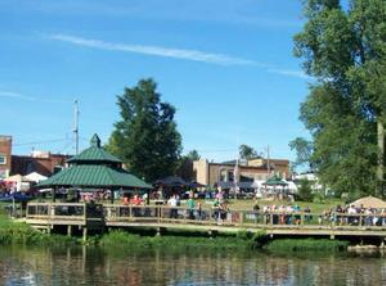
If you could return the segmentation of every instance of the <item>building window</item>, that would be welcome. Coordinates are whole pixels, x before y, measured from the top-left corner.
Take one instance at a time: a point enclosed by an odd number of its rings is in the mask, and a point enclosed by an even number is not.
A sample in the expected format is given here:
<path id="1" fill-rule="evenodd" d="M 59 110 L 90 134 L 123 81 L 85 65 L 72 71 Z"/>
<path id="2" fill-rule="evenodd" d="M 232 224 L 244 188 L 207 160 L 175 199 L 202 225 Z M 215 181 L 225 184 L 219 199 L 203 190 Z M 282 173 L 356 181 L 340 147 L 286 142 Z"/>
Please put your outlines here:
<path id="1" fill-rule="evenodd" d="M 233 171 L 228 171 L 228 181 L 230 182 L 234 182 L 235 180 Z"/>
<path id="2" fill-rule="evenodd" d="M 54 174 L 58 173 L 63 170 L 63 166 L 59 165 L 57 165 L 54 167 L 53 174 Z"/>
<path id="3" fill-rule="evenodd" d="M 26 173 L 29 174 L 33 172 L 34 170 L 34 165 L 32 161 L 28 161 L 26 162 L 26 166 L 25 170 L 26 168 Z"/>
<path id="4" fill-rule="evenodd" d="M 2 154 L 0 154 L 0 165 L 5 165 L 7 163 L 7 159 L 6 155 Z"/>
<path id="5" fill-rule="evenodd" d="M 221 171 L 220 169 L 220 182 L 226 182 L 227 180 L 227 170 L 222 169 Z"/>

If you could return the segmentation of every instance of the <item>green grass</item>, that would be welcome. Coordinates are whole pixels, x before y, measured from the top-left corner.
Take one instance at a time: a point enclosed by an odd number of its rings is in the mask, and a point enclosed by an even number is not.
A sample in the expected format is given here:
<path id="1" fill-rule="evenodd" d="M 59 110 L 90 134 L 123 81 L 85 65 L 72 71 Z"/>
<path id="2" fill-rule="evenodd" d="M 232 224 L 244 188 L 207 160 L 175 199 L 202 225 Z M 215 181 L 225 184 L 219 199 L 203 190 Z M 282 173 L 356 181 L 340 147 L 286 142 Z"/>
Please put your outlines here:
<path id="1" fill-rule="evenodd" d="M 4 206 L 8 204 L 0 203 L 0 244 L 15 244 L 38 245 L 56 245 L 63 244 L 76 243 L 76 239 L 58 235 L 49 235 L 42 232 L 34 229 L 25 223 L 21 222 L 17 222 L 11 219 L 6 212 Z"/>
<path id="2" fill-rule="evenodd" d="M 239 251 L 246 250 L 250 250 L 260 245 L 258 244 L 260 236 L 265 236 L 265 234 L 250 234 L 241 232 L 236 235 L 231 236 L 205 237 L 194 237 L 170 234 L 163 236 L 142 236 L 138 234 L 134 234 L 119 230 L 111 232 L 100 239 L 100 244 L 104 246 L 119 248 L 125 248 L 138 249 L 142 248 L 147 249 L 170 249 L 193 250 L 199 249 L 222 250 L 230 251 L 235 250 Z"/>
<path id="3" fill-rule="evenodd" d="M 346 250 L 350 242 L 337 240 L 319 239 L 278 239 L 272 241 L 263 247 L 270 252 L 292 252 L 315 251 L 325 251 L 330 252 Z"/>

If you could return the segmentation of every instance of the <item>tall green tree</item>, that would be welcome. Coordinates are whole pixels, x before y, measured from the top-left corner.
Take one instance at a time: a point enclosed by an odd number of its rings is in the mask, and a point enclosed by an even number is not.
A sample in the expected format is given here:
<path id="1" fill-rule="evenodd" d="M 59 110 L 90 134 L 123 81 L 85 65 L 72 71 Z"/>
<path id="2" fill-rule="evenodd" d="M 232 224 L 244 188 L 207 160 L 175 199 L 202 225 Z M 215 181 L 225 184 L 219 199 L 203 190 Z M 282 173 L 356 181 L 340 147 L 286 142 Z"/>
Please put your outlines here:
<path id="1" fill-rule="evenodd" d="M 161 101 L 161 96 L 157 91 L 157 84 L 151 79 L 143 79 L 138 82 L 137 86 L 130 88 L 125 88 L 124 93 L 117 97 L 117 103 L 119 107 L 121 119 L 115 123 L 115 129 L 112 133 L 107 146 L 107 149 L 122 159 L 133 173 L 151 182 L 155 180 L 166 176 L 173 175 L 177 167 L 181 151 L 181 137 L 178 131 L 174 118 L 176 110 L 172 105 Z"/>
<path id="2" fill-rule="evenodd" d="M 178 176 L 189 182 L 195 180 L 195 175 L 193 169 L 193 162 L 199 160 L 200 160 L 201 157 L 197 150 L 194 149 L 190 151 L 185 155 L 181 156 L 176 173 Z"/>
<path id="3" fill-rule="evenodd" d="M 312 142 L 305 139 L 301 137 L 297 137 L 289 143 L 289 145 L 290 149 L 296 152 L 296 159 L 294 163 L 293 161 L 293 167 L 306 166 L 308 169 L 308 171 L 314 171 L 312 158 L 313 150 L 313 146 Z"/>
<path id="4" fill-rule="evenodd" d="M 245 144 L 243 144 L 239 146 L 239 157 L 242 159 L 251 159 L 256 158 L 258 157 L 257 153 L 254 148 Z"/>
<path id="5" fill-rule="evenodd" d="M 382 87 L 382 70 L 385 57 L 386 25 L 386 0 L 353 0 L 345 1 L 344 7 L 340 0 L 304 0 L 304 15 L 307 21 L 302 32 L 295 36 L 295 55 L 304 59 L 303 67 L 306 73 L 314 77 L 316 81 L 310 88 L 310 94 L 302 105 L 300 118 L 310 131 L 313 138 L 313 151 L 312 158 L 322 182 L 330 186 L 338 192 L 350 192 L 377 193 L 378 188 L 377 169 L 383 162 L 383 154 L 379 157 L 381 150 L 378 139 L 384 136 L 377 137 L 377 128 L 384 125 L 385 110 L 386 104 L 385 91 Z"/>
<path id="6" fill-rule="evenodd" d="M 196 161 L 201 159 L 201 157 L 198 151 L 194 149 L 190 151 L 189 151 L 187 155 L 185 156 L 192 161 Z"/>

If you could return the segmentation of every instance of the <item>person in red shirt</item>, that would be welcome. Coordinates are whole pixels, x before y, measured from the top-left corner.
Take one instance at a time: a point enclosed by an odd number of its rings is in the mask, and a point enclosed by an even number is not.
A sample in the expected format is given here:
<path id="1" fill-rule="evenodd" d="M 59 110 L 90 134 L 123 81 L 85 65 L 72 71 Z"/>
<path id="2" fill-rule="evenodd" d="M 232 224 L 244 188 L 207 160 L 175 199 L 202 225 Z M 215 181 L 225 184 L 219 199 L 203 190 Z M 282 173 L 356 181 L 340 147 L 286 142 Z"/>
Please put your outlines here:
<path id="1" fill-rule="evenodd" d="M 136 194 L 131 201 L 131 202 L 134 206 L 138 206 L 142 204 L 142 199 L 138 196 L 140 195 Z M 141 215 L 140 210 L 140 208 L 133 208 L 133 215 L 136 216 L 136 217 Z"/>

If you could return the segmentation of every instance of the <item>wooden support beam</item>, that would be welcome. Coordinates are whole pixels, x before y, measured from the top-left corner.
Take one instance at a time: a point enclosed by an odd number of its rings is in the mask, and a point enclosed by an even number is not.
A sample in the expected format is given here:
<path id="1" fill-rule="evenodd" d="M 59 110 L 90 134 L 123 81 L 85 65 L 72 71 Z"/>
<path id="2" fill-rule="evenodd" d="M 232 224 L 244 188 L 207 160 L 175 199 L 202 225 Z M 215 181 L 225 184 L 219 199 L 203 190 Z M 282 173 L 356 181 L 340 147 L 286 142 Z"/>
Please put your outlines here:
<path id="1" fill-rule="evenodd" d="M 111 204 L 114 204 L 114 189 L 111 189 L 111 199 L 110 197 L 111 201 Z"/>
<path id="2" fill-rule="evenodd" d="M 87 239 L 87 226 L 84 226 L 83 229 L 83 241 L 85 242 Z"/>
<path id="3" fill-rule="evenodd" d="M 55 186 L 52 190 L 52 202 L 55 202 L 56 200 L 56 188 Z"/>

